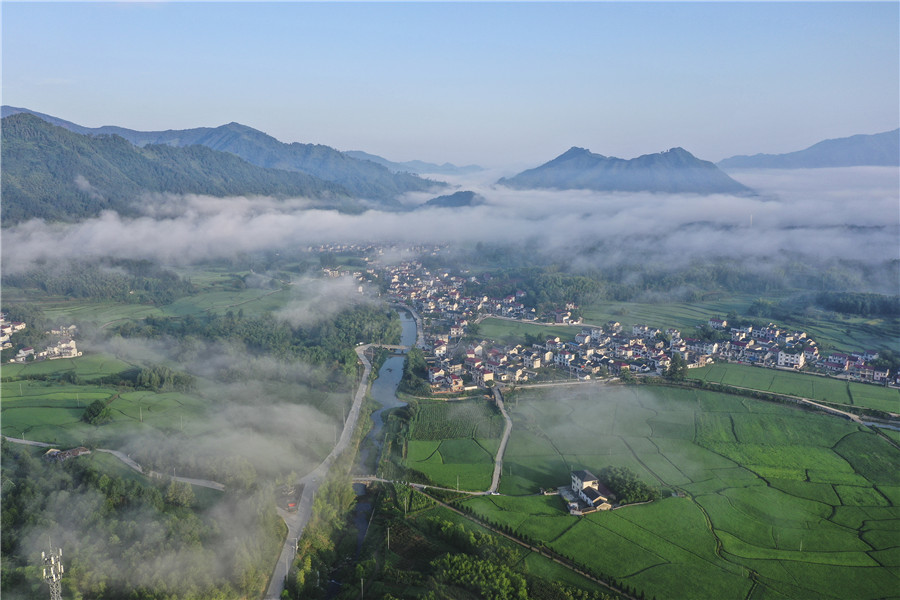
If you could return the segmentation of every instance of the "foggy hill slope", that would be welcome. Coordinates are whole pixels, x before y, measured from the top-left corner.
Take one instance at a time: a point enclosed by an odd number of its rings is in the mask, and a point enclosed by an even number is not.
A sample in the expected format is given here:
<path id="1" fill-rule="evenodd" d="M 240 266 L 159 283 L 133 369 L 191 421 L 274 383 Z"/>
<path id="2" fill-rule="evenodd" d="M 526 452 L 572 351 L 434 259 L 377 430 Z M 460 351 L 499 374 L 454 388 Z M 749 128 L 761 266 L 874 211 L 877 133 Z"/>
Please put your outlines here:
<path id="1" fill-rule="evenodd" d="M 421 205 L 418 209 L 439 208 L 458 208 L 478 206 L 485 203 L 485 198 L 478 194 L 472 191 L 459 191 L 452 194 L 433 198 Z"/>
<path id="2" fill-rule="evenodd" d="M 900 128 L 895 130 L 871 135 L 860 134 L 848 137 L 821 141 L 803 150 L 782 154 L 773 154 L 739 155 L 724 159 L 716 164 L 723 169 L 766 168 L 778 169 L 865 166 L 900 166 Z"/>
<path id="3" fill-rule="evenodd" d="M 629 160 L 595 154 L 586 149 L 573 147 L 558 157 L 540 166 L 498 181 L 502 185 L 517 189 L 582 189 L 600 191 L 611 191 L 712 194 L 717 193 L 751 193 L 750 189 L 731 178 L 712 163 L 698 159 L 682 148 L 676 148 L 660 153 L 645 155 Z"/>
<path id="4" fill-rule="evenodd" d="M 199 145 L 218 151 L 231 153 L 256 166 L 303 173 L 338 184 L 356 198 L 375 200 L 389 206 L 397 206 L 396 197 L 409 191 L 425 191 L 445 186 L 442 182 L 431 181 L 409 173 L 393 173 L 387 167 L 365 160 L 359 160 L 328 146 L 319 144 L 284 143 L 258 130 L 235 122 L 213 128 L 203 127 L 190 129 L 143 132 L 117 127 L 86 128 L 67 121 L 21 108 L 3 106 L 3 116 L 21 112 L 27 112 L 72 131 L 88 135 L 116 134 L 138 146 L 156 144 L 180 147 Z"/>
<path id="5" fill-rule="evenodd" d="M 71 222 L 99 215 L 103 210 L 113 210 L 124 215 L 141 215 L 139 203 L 146 192 L 164 192 L 176 194 L 201 194 L 215 196 L 260 195 L 317 199 L 322 208 L 358 209 L 345 188 L 306 174 L 257 167 L 230 153 L 218 152 L 203 146 L 180 148 L 162 145 L 136 146 L 118 136 L 86 136 L 51 124 L 33 115 L 23 113 L 5 117 L 2 122 L 2 166 L 3 225 L 7 226 L 32 218 Z"/>

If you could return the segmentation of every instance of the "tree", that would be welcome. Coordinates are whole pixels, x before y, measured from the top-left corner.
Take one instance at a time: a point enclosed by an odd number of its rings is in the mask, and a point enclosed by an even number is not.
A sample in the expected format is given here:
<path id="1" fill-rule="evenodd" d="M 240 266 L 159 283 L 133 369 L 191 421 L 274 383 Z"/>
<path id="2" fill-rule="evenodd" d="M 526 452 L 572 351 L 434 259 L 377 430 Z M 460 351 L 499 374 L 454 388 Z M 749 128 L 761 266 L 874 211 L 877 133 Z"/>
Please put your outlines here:
<path id="1" fill-rule="evenodd" d="M 666 378 L 676 381 L 684 381 L 687 369 L 685 359 L 680 353 L 674 352 L 670 360 L 669 366 L 666 370 L 665 375 Z"/>
<path id="2" fill-rule="evenodd" d="M 98 399 L 91 403 L 85 410 L 82 416 L 82 420 L 93 425 L 100 425 L 108 419 L 110 411 L 106 404 L 106 402 Z"/>
<path id="3" fill-rule="evenodd" d="M 180 482 L 173 479 L 167 489 L 165 501 L 170 504 L 188 507 L 192 505 L 195 499 L 194 493 L 190 484 L 185 482 Z"/>

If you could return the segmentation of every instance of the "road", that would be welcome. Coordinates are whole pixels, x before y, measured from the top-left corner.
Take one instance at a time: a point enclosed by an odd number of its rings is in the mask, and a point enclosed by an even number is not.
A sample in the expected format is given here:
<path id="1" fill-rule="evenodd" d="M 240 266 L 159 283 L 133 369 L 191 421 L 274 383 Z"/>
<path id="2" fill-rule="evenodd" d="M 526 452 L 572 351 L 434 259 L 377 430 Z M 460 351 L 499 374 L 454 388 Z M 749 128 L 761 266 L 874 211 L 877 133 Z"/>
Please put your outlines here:
<path id="1" fill-rule="evenodd" d="M 505 409 L 502 394 L 498 385 L 493 388 L 494 397 L 498 407 L 505 420 L 505 427 L 502 439 L 496 456 L 491 486 L 487 492 L 492 494 L 497 492 L 502 471 L 502 466 L 503 458 L 512 429 L 512 421 Z"/>
<path id="2" fill-rule="evenodd" d="M 284 581 L 291 563 L 296 553 L 296 543 L 310 519 L 315 494 L 337 457 L 347 449 L 351 441 L 358 422 L 360 412 L 368 389 L 372 366 L 365 353 L 374 344 L 366 344 L 355 348 L 357 355 L 364 366 L 364 370 L 350 410 L 345 422 L 340 438 L 328 456 L 314 470 L 298 482 L 304 486 L 297 512 L 289 513 L 279 508 L 278 513 L 284 520 L 288 528 L 288 533 L 281 554 L 273 572 L 265 599 L 279 599 L 284 586 Z M 383 346 L 392 349 L 409 349 L 404 346 Z"/>
<path id="3" fill-rule="evenodd" d="M 149 477 L 174 479 L 174 480 L 187 483 L 198 486 L 224 491 L 225 487 L 222 483 L 209 480 L 181 477 L 174 477 L 150 470 L 146 470 L 139 464 L 123 453 L 115 450 L 100 448 L 96 448 L 95 451 L 111 454 L 136 471 Z M 54 446 L 52 444 L 5 436 L 1 436 L 6 440 L 13 443 L 49 448 Z"/>

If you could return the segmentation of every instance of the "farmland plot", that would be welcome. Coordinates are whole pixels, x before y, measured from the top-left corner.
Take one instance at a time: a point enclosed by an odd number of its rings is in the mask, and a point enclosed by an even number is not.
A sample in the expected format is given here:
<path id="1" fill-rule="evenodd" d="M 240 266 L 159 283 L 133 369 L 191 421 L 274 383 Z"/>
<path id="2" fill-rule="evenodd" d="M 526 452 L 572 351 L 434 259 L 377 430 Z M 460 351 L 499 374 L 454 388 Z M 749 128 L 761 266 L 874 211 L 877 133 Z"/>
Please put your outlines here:
<path id="1" fill-rule="evenodd" d="M 474 498 L 466 501 L 476 514 L 543 542 L 593 571 L 613 577 L 650 597 L 721 598 L 875 598 L 894 595 L 900 587 L 900 451 L 867 428 L 828 416 L 813 414 L 788 406 L 697 390 L 638 387 L 593 386 L 581 388 L 518 392 L 517 402 L 508 401 L 515 426 L 504 461 L 500 492 L 520 497 Z M 649 483 L 683 496 L 578 518 L 566 515 L 561 498 L 532 496 L 541 487 L 568 485 L 570 469 L 598 471 L 606 466 L 627 466 Z M 559 515 L 548 514 L 556 501 Z"/>
<path id="2" fill-rule="evenodd" d="M 503 420 L 492 401 L 480 398 L 448 402 L 422 402 L 418 404 L 411 422 L 404 466 L 424 474 L 435 486 L 471 491 L 484 490 L 490 486 L 495 453 L 503 430 Z"/>

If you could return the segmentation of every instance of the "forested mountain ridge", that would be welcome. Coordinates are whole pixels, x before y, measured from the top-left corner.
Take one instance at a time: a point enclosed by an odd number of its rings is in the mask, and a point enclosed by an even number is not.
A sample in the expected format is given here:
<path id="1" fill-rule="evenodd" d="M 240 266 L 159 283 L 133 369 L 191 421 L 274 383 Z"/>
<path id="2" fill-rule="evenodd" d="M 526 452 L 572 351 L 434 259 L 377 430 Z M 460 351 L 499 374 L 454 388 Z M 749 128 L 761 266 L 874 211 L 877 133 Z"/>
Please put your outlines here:
<path id="1" fill-rule="evenodd" d="M 424 179 L 410 173 L 393 173 L 385 166 L 366 160 L 359 160 L 326 145 L 297 143 L 284 143 L 269 135 L 245 125 L 234 122 L 214 128 L 204 127 L 190 129 L 143 132 L 112 126 L 88 128 L 54 117 L 20 108 L 3 106 L 3 116 L 25 111 L 74 132 L 89 135 L 116 134 L 137 146 L 156 144 L 178 147 L 198 145 L 222 152 L 231 153 L 256 166 L 273 169 L 304 173 L 339 185 L 353 197 L 378 201 L 396 208 L 396 196 L 411 191 L 425 191 L 446 185 L 440 182 Z"/>
<path id="2" fill-rule="evenodd" d="M 558 157 L 538 167 L 524 171 L 510 178 L 503 178 L 497 183 L 516 189 L 546 188 L 551 189 L 584 189 L 600 191 L 614 191 L 712 194 L 717 193 L 747 193 L 751 190 L 728 176 L 712 163 L 698 159 L 682 148 L 674 148 L 664 152 L 645 155 L 629 160 L 595 154 L 584 148 L 573 147 Z"/>
<path id="3" fill-rule="evenodd" d="M 182 148 L 161 145 L 135 146 L 123 138 L 114 135 L 88 136 L 72 132 L 24 112 L 2 119 L 2 165 L 3 226 L 7 226 L 32 218 L 41 218 L 53 221 L 75 221 L 96 216 L 103 210 L 114 210 L 125 215 L 139 215 L 139 203 L 146 192 L 224 196 L 253 194 L 317 199 L 322 207 L 354 209 L 356 204 L 344 187 L 307 174 L 259 167 L 231 154 L 196 145 Z"/>
<path id="4" fill-rule="evenodd" d="M 782 154 L 758 154 L 750 156 L 744 155 L 732 156 L 717 163 L 720 168 L 777 168 L 781 169 L 798 168 L 814 168 L 864 166 L 900 166 L 900 128 L 895 130 L 871 135 L 860 134 L 848 137 L 821 141 L 803 150 Z"/>

